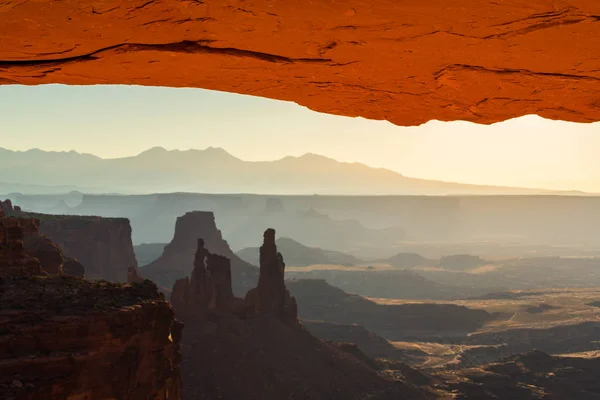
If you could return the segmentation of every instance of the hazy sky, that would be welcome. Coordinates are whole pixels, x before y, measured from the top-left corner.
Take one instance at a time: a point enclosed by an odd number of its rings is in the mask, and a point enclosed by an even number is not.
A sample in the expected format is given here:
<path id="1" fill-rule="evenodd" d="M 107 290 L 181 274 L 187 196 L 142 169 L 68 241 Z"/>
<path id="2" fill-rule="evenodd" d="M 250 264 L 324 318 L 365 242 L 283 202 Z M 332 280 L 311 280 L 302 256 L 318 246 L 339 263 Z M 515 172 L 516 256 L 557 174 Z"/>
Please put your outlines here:
<path id="1" fill-rule="evenodd" d="M 160 146 L 170 149 L 221 147 L 243 160 L 269 160 L 310 152 L 325 155 L 341 161 L 358 161 L 372 166 L 389 168 L 407 176 L 467 183 L 571 189 L 600 192 L 600 124 L 578 124 L 545 120 L 533 115 L 489 126 L 460 122 L 445 123 L 434 120 L 419 127 L 398 127 L 386 122 L 319 114 L 295 104 L 268 99 L 195 89 L 183 89 L 123 86 L 98 86 L 80 87 L 49 85 L 36 87 L 0 86 L 0 147 L 16 150 L 39 148 L 46 150 L 74 150 L 98 155 L 107 158 L 135 155 L 151 147 Z"/>

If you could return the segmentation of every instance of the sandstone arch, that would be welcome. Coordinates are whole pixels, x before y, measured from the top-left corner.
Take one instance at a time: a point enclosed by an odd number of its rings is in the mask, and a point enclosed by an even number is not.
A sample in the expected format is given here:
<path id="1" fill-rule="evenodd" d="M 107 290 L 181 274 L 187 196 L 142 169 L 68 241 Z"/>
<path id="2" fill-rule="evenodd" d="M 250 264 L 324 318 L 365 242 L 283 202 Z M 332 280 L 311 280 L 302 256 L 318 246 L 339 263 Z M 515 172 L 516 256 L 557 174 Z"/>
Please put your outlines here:
<path id="1" fill-rule="evenodd" d="M 130 84 L 205 88 L 293 101 L 320 112 L 387 120 L 400 125 L 416 125 L 432 119 L 490 123 L 532 113 L 548 118 L 582 122 L 600 121 L 600 2 L 593 0 L 316 0 L 311 2 L 264 0 L 63 0 L 59 1 L 7 0 L 0 3 L 0 84 Z"/>

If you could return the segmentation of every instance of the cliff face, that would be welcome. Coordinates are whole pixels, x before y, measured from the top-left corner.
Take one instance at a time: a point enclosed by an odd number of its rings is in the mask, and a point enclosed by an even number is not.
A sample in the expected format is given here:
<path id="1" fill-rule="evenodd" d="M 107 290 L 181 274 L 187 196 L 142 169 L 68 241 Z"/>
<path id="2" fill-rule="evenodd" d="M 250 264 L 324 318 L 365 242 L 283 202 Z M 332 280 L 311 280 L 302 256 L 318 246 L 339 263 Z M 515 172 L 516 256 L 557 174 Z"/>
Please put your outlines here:
<path id="1" fill-rule="evenodd" d="M 180 400 L 179 342 L 181 327 L 174 319 L 171 307 L 159 295 L 154 284 L 148 283 L 122 287 L 112 284 L 99 285 L 74 277 L 60 276 L 36 277 L 6 280 L 1 283 L 0 326 L 0 397 L 32 400 L 77 398 L 95 400 L 112 398 L 138 400 Z"/>
<path id="2" fill-rule="evenodd" d="M 284 320 L 297 321 L 297 304 L 295 298 L 290 295 L 285 285 L 284 279 L 285 265 L 282 254 L 278 252 L 275 242 L 275 229 L 268 229 L 264 234 L 264 242 L 260 249 L 260 273 L 257 287 L 248 292 L 245 301 L 257 314 L 267 315 L 271 315 Z"/>
<path id="3" fill-rule="evenodd" d="M 419 125 L 430 120 L 466 120 L 483 124 L 535 113 L 546 118 L 583 122 L 600 121 L 600 57 L 600 4 L 597 0 L 511 1 L 438 0 L 419 1 L 361 0 L 304 2 L 256 0 L 233 0 L 222 2 L 168 0 L 148 2 L 144 0 L 89 2 L 62 2 L 42 3 L 32 0 L 5 0 L 2 4 L 0 84 L 129 84 L 203 88 L 292 101 L 320 112 L 387 120 L 400 125 Z"/>
<path id="4" fill-rule="evenodd" d="M 46 236 L 59 246 L 66 256 L 76 259 L 84 266 L 87 279 L 102 279 L 115 282 L 126 282 L 128 269 L 132 267 L 137 268 L 137 262 L 135 258 L 131 236 L 131 228 L 129 220 L 121 218 L 112 218 L 69 216 L 56 216 L 44 215 L 40 220 L 40 233 Z"/>
<path id="5" fill-rule="evenodd" d="M 111 399 L 148 400 L 181 400 L 180 355 L 179 345 L 182 325 L 175 320 L 171 307 L 158 292 L 156 286 L 148 281 L 128 285 L 92 282 L 77 277 L 61 274 L 64 265 L 59 248 L 47 238 L 37 235 L 37 219 L 7 218 L 0 215 L 0 398 L 24 400 L 75 399 L 100 400 Z M 24 241 L 33 242 L 29 247 L 37 252 L 38 259 L 27 254 Z"/>
<path id="6" fill-rule="evenodd" d="M 179 279 L 174 285 L 171 300 L 177 316 L 185 319 L 186 328 L 182 342 L 183 355 L 182 372 L 184 379 L 183 391 L 186 398 L 198 400 L 220 399 L 275 400 L 295 398 L 317 400 L 348 400 L 369 398 L 383 400 L 402 398 L 421 399 L 431 398 L 427 393 L 408 384 L 386 380 L 373 369 L 375 363 L 357 358 L 358 351 L 348 355 L 347 347 L 328 344 L 314 337 L 299 324 L 296 315 L 295 299 L 288 294 L 284 281 L 284 262 L 274 243 L 274 231 L 270 229 L 265 232 L 265 241 L 261 249 L 261 266 L 258 286 L 250 291 L 244 300 L 234 298 L 231 289 L 230 267 L 226 257 L 210 254 L 202 240 L 198 240 L 193 270 L 190 278 Z"/>
<path id="7" fill-rule="evenodd" d="M 165 247 L 162 255 L 156 260 L 141 269 L 141 274 L 162 286 L 172 287 L 176 280 L 191 275 L 193 269 L 199 239 L 203 240 L 203 247 L 212 254 L 223 256 L 230 260 L 233 291 L 239 295 L 243 295 L 251 287 L 255 285 L 257 277 L 257 269 L 234 254 L 216 226 L 213 212 L 195 212 L 187 213 L 177 219 L 173 240 Z"/>

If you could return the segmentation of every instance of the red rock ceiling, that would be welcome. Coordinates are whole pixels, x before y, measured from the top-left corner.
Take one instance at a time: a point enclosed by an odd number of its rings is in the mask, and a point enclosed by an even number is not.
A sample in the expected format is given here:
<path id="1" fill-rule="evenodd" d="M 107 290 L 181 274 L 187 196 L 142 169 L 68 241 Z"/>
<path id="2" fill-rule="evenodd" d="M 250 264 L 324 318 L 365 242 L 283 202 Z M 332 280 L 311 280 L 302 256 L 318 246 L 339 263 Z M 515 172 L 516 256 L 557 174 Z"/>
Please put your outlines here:
<path id="1" fill-rule="evenodd" d="M 468 120 L 485 124 L 533 113 L 549 118 L 583 122 L 600 121 L 600 0 L 245 0 L 0 0 L 0 84 L 129 84 L 204 88 L 294 101 L 316 111 L 386 120 L 401 125 L 421 124 L 429 120 Z"/>

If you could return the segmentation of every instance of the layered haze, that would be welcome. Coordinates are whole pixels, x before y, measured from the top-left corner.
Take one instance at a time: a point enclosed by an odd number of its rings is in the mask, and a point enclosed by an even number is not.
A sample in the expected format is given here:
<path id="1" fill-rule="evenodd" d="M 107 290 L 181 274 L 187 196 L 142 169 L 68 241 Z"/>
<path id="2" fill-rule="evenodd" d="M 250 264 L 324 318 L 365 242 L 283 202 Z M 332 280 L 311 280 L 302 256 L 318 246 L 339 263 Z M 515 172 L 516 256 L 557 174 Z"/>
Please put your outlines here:
<path id="1" fill-rule="evenodd" d="M 600 145 L 600 123 L 581 124 L 547 120 L 536 116 L 527 116 L 487 126 L 460 121 L 449 122 L 431 121 L 421 126 L 399 127 L 387 122 L 320 114 L 293 103 L 235 94 L 196 89 L 104 85 L 83 87 L 54 85 L 30 87 L 13 85 L 0 87 L 0 147 L 23 151 L 36 148 L 48 151 L 73 151 L 93 154 L 106 159 L 128 159 L 158 145 L 170 150 L 204 149 L 212 146 L 222 148 L 243 161 L 277 161 L 287 156 L 300 157 L 307 153 L 318 154 L 343 162 L 358 162 L 376 168 L 384 168 L 405 176 L 439 181 L 486 185 L 600 192 L 600 171 L 597 167 L 597 150 Z M 167 187 L 155 187 L 156 191 L 183 190 L 204 190 L 200 187 L 168 183 Z M 403 193 L 394 180 L 386 178 L 391 187 L 384 193 Z M 18 183 L 16 177 L 1 175 L 0 181 Z M 376 187 L 366 186 L 364 193 L 379 192 Z M 92 175 L 85 188 L 97 186 Z M 40 170 L 55 168 L 52 164 L 38 166 Z M 320 186 L 315 186 L 310 193 L 321 191 Z M 51 183 L 40 180 L 39 184 L 46 186 Z M 261 185 L 257 190 L 272 190 Z M 185 171 L 196 175 L 202 171 Z M 282 192 L 296 192 L 290 188 Z"/>
<path id="2" fill-rule="evenodd" d="M 0 191 L 6 192 L 37 193 L 59 192 L 67 188 L 92 193 L 122 193 L 126 194 L 180 192 L 224 193 L 376 195 L 408 194 L 443 195 L 458 194 L 547 194 L 552 192 L 544 190 L 460 184 L 407 177 L 387 169 L 375 168 L 359 163 L 345 163 L 320 155 L 308 154 L 298 157 L 289 156 L 275 161 L 245 161 L 233 156 L 223 149 L 210 147 L 204 150 L 170 151 L 157 146 L 132 157 L 105 159 L 93 155 L 74 152 L 48 152 L 37 149 L 22 152 L 0 149 L 0 176 L 8 177 L 10 181 L 0 183 Z M 16 187 L 13 182 L 20 182 Z"/>

